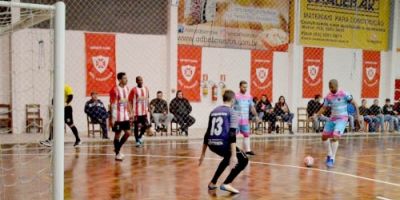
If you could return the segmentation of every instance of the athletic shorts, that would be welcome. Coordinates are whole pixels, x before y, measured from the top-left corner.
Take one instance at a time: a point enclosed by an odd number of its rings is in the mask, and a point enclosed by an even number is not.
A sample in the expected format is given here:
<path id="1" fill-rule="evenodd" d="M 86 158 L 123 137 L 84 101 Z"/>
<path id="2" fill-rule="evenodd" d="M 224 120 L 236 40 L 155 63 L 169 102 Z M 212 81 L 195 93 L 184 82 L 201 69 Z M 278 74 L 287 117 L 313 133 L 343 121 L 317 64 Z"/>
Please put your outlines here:
<path id="1" fill-rule="evenodd" d="M 64 115 L 64 120 L 67 125 L 72 125 L 74 123 L 73 120 L 73 111 L 72 106 L 68 105 L 69 106 L 65 106 L 64 111 L 65 112 Z"/>
<path id="2" fill-rule="evenodd" d="M 130 121 L 123 121 L 121 122 L 115 122 L 113 128 L 112 126 L 112 131 L 115 132 L 127 131 L 130 130 Z"/>
<path id="3" fill-rule="evenodd" d="M 139 130 L 139 127 L 142 128 L 146 129 L 151 127 L 151 126 L 148 120 L 147 115 L 143 115 L 145 116 L 137 116 L 135 121 L 134 122 L 135 128 L 136 126 Z"/>
<path id="4" fill-rule="evenodd" d="M 250 125 L 248 124 L 239 124 L 239 133 L 246 137 L 248 137 L 250 134 Z"/>
<path id="5" fill-rule="evenodd" d="M 336 120 L 334 121 L 327 121 L 324 128 L 323 136 L 327 137 L 328 138 L 333 138 L 334 136 L 339 137 L 343 134 L 347 124 L 347 121 L 345 120 Z"/>

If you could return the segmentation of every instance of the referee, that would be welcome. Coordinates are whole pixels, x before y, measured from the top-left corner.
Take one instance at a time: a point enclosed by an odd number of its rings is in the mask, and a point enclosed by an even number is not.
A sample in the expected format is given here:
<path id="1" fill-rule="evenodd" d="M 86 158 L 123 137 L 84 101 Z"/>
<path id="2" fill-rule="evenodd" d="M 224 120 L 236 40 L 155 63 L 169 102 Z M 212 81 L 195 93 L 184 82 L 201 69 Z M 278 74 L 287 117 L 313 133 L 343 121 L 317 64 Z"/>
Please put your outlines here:
<path id="1" fill-rule="evenodd" d="M 80 139 L 78 131 L 73 121 L 73 110 L 71 105 L 69 104 L 72 102 L 73 98 L 73 91 L 71 87 L 68 85 L 66 83 L 64 87 L 65 103 L 64 111 L 65 113 L 64 117 L 65 125 L 66 123 L 73 133 L 75 137 L 75 141 L 74 146 L 75 147 L 79 146 L 81 143 L 81 139 Z M 52 126 L 51 126 L 48 140 L 42 141 L 40 141 L 40 144 L 50 147 L 52 146 L 53 134 Z"/>

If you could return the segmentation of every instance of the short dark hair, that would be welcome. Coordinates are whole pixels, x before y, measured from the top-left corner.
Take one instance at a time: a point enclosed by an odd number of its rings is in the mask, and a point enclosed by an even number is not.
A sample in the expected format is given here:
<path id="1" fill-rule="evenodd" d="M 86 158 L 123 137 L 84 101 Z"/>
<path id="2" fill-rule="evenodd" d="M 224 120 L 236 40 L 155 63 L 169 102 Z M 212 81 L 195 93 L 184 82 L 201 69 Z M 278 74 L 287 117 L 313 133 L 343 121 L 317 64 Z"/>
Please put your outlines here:
<path id="1" fill-rule="evenodd" d="M 119 72 L 117 75 L 117 80 L 121 80 L 123 77 L 124 76 L 127 74 L 124 72 Z"/>
<path id="2" fill-rule="evenodd" d="M 157 91 L 157 94 L 161 94 L 163 92 L 161 91 Z"/>
<path id="3" fill-rule="evenodd" d="M 318 94 L 317 95 L 316 94 L 314 98 L 315 100 L 320 98 L 322 96 Z"/>
<path id="4" fill-rule="evenodd" d="M 365 102 L 366 100 L 367 99 L 362 99 L 361 102 Z"/>
<path id="5" fill-rule="evenodd" d="M 231 90 L 225 90 L 224 94 L 223 95 L 223 102 L 227 102 L 232 101 L 235 97 L 235 93 Z"/>
<path id="6" fill-rule="evenodd" d="M 387 102 L 389 102 L 392 101 L 388 98 L 384 100 Z"/>
<path id="7" fill-rule="evenodd" d="M 247 84 L 247 82 L 243 80 L 241 82 L 240 80 L 239 86 L 242 86 L 243 84 Z"/>

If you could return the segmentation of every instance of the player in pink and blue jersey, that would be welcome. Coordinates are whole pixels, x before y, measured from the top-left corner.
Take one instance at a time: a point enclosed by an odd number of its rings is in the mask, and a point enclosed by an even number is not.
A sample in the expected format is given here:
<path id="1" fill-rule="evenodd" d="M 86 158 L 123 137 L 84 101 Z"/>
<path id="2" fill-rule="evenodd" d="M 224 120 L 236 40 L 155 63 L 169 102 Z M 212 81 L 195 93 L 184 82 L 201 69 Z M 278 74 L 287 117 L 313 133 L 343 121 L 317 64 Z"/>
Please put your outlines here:
<path id="1" fill-rule="evenodd" d="M 325 97 L 323 107 L 319 110 L 318 115 L 319 117 L 325 112 L 326 108 L 331 107 L 331 116 L 328 122 L 326 122 L 323 133 L 322 138 L 325 147 L 327 148 L 328 152 L 326 163 L 328 168 L 333 167 L 337 150 L 339 145 L 339 140 L 345 129 L 348 122 L 349 116 L 347 109 L 348 104 L 353 104 L 356 109 L 356 118 L 358 118 L 358 107 L 352 96 L 348 93 L 342 90 L 338 90 L 338 81 L 334 79 L 329 81 L 329 85 L 330 93 Z"/>
<path id="2" fill-rule="evenodd" d="M 253 151 L 251 151 L 250 142 L 250 122 L 249 115 L 251 110 L 252 113 L 255 117 L 257 122 L 261 121 L 259 120 L 258 115 L 254 106 L 253 98 L 248 94 L 247 93 L 247 82 L 245 81 L 241 81 L 239 85 L 240 87 L 240 92 L 236 94 L 236 102 L 234 108 L 239 114 L 240 118 L 239 123 L 239 131 L 243 136 L 244 137 L 243 142 L 243 147 L 246 152 L 246 154 L 251 155 L 255 155 Z"/>

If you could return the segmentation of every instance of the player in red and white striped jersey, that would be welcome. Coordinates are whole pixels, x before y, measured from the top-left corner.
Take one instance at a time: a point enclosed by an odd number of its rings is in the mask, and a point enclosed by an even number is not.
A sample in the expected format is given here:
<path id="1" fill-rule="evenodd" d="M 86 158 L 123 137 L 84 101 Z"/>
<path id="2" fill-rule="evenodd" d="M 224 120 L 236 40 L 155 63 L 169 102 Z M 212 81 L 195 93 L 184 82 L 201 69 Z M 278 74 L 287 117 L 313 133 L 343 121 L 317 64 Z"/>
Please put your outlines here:
<path id="1" fill-rule="evenodd" d="M 116 156 L 116 160 L 122 161 L 124 156 L 120 151 L 121 147 L 127 140 L 131 134 L 130 128 L 130 124 L 131 108 L 129 102 L 128 103 L 129 88 L 126 86 L 128 81 L 126 74 L 123 71 L 117 74 L 118 83 L 119 82 L 117 86 L 113 88 L 110 92 L 110 99 L 112 119 L 112 124 L 113 124 L 112 128 L 115 133 L 114 141 L 114 145 Z M 125 131 L 123 136 L 120 140 L 120 132 Z"/>
<path id="2" fill-rule="evenodd" d="M 129 97 L 129 103 L 131 104 L 133 116 L 134 118 L 134 131 L 136 142 L 136 146 L 139 147 L 143 144 L 142 137 L 143 135 L 150 127 L 148 119 L 147 120 L 149 109 L 149 91 L 147 87 L 143 86 L 143 78 L 139 76 L 136 79 L 137 86 L 133 88 L 130 92 Z M 140 127 L 140 136 L 139 133 L 139 125 Z"/>

